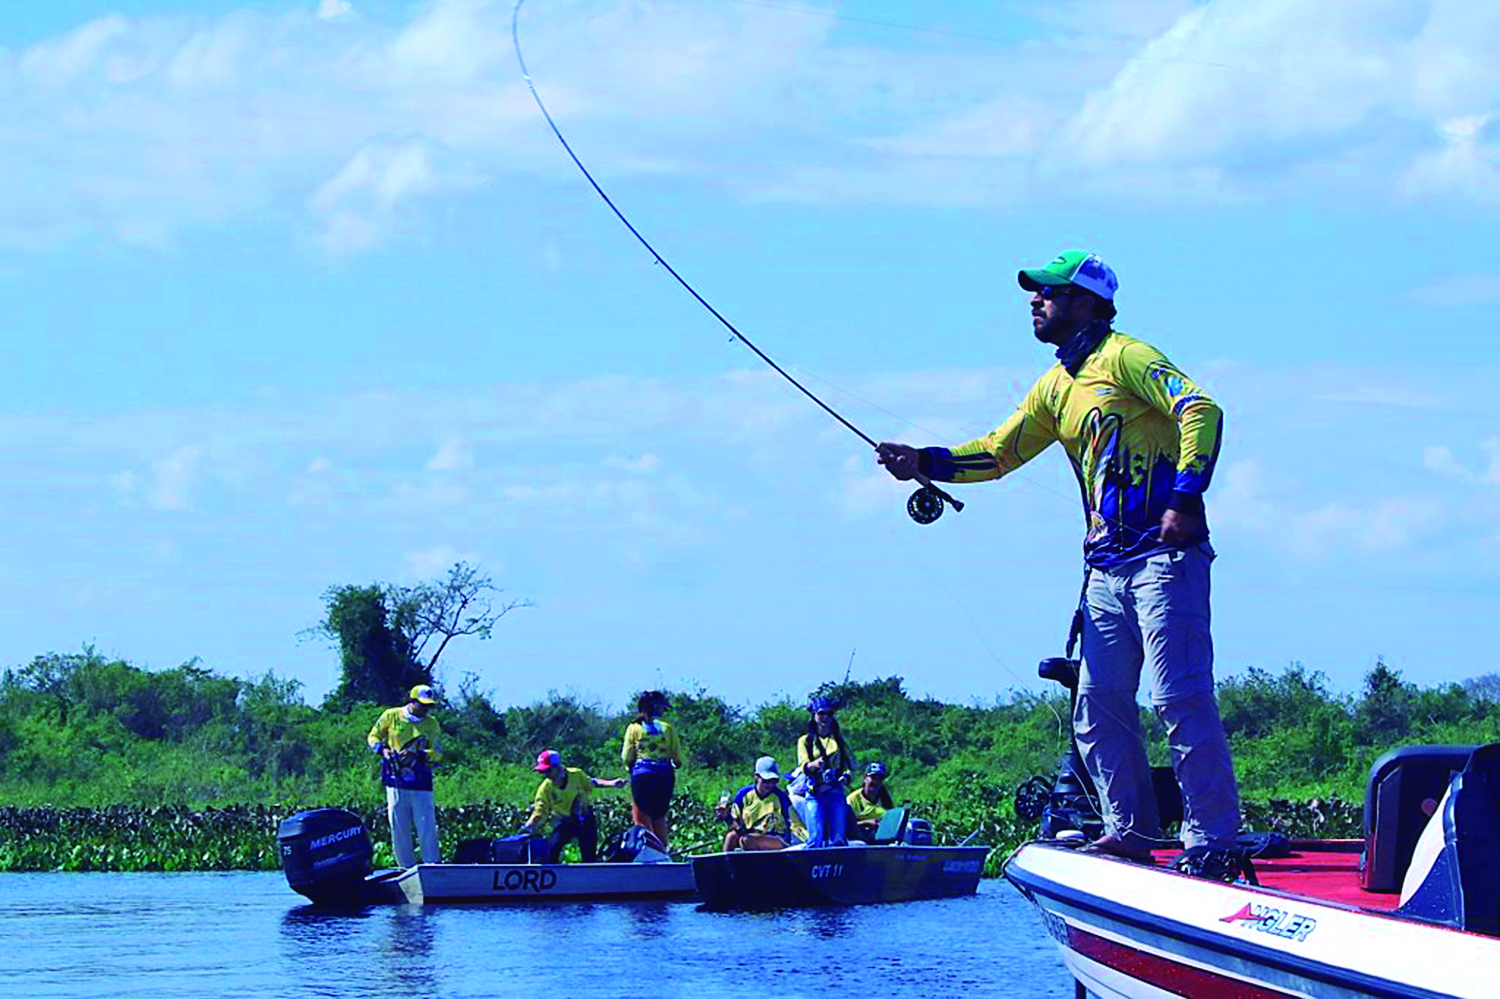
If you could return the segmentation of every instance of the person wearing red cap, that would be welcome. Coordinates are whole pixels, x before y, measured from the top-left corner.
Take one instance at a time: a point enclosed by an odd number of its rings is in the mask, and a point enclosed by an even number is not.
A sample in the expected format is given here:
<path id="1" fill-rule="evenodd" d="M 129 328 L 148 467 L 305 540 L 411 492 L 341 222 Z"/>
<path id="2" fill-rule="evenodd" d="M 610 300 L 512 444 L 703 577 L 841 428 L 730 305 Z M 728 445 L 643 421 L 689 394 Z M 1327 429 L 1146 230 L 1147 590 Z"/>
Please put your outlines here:
<path id="1" fill-rule="evenodd" d="M 1181 837 L 1186 848 L 1233 849 L 1237 840 L 1239 813 L 1235 776 L 1214 693 L 1210 623 L 1210 564 L 1214 558 L 1202 499 L 1218 458 L 1222 432 L 1221 407 L 1155 347 L 1113 329 L 1118 277 L 1096 254 L 1070 249 L 1042 267 L 1019 271 L 1019 285 L 1029 293 L 1034 338 L 1055 348 L 1057 362 L 1032 386 L 1015 413 L 991 434 L 954 448 L 878 444 L 877 459 L 898 480 L 922 474 L 932 480 L 959 483 L 999 478 L 1017 469 L 1057 441 L 1063 445 L 1080 485 L 1085 515 L 1085 586 L 1074 628 L 1082 651 L 1073 721 L 1075 740 L 1101 799 L 1105 831 L 1093 850 L 1145 861 L 1160 838 L 1159 816 L 1135 699 L 1145 669 L 1152 708 L 1165 725 L 1173 768 L 1185 801 Z"/>
<path id="2" fill-rule="evenodd" d="M 420 843 L 422 863 L 440 863 L 439 844 L 433 794 L 432 766 L 441 756 L 441 727 L 432 710 L 437 705 L 437 695 L 430 685 L 423 684 L 412 687 L 407 705 L 384 710 L 367 736 L 367 746 L 380 755 L 382 781 L 386 790 L 389 820 L 396 863 L 405 869 L 417 863 L 412 834 L 414 826 Z"/>
<path id="3" fill-rule="evenodd" d="M 531 813 L 521 833 L 547 835 L 550 862 L 557 862 L 564 847 L 573 840 L 578 840 L 583 863 L 597 862 L 598 824 L 590 802 L 591 788 L 620 788 L 626 785 L 625 778 L 609 779 L 592 778 L 580 768 L 564 766 L 560 752 L 548 749 L 537 755 L 534 771 L 545 775 L 536 793 Z"/>

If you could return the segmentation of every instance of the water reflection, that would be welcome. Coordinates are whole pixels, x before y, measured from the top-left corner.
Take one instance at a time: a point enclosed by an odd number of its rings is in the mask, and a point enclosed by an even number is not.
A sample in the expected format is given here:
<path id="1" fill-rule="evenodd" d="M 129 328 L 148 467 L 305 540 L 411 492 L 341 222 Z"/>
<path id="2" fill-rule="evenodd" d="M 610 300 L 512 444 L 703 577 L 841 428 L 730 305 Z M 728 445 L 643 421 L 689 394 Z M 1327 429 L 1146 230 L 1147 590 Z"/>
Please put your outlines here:
<path id="1" fill-rule="evenodd" d="M 379 906 L 354 912 L 332 912 L 299 904 L 279 874 L 223 876 L 185 874 L 149 880 L 117 875 L 0 876 L 0 906 L 33 915 L 7 924 L 12 991 L 32 999 L 89 999 L 101 995 L 158 999 L 197 999 L 209 995 L 253 996 L 257 999 L 341 999 L 345 996 L 441 997 L 452 999 L 547 994 L 558 990 L 557 967 L 538 956 L 553 953 L 587 954 L 569 964 L 565 996 L 682 995 L 699 999 L 744 999 L 747 980 L 771 996 L 802 999 L 828 989 L 816 982 L 838 982 L 837 990 L 867 997 L 914 990 L 925 995 L 1003 995 L 1011 999 L 1054 999 L 1072 995 L 1072 984 L 1029 904 L 1006 886 L 985 884 L 976 898 L 882 906 L 747 913 L 702 913 L 691 903 L 444 907 Z"/>
<path id="2" fill-rule="evenodd" d="M 437 984 L 433 974 L 436 933 L 433 914 L 412 905 L 346 910 L 301 906 L 287 911 L 281 920 L 280 949 L 283 966 L 299 979 L 308 995 L 340 995 L 353 980 L 382 984 L 400 994 L 433 994 Z"/>
<path id="3" fill-rule="evenodd" d="M 437 981 L 434 975 L 435 914 L 413 906 L 399 906 L 392 914 L 385 937 L 384 947 L 378 953 L 389 965 L 385 975 L 395 988 L 389 990 L 396 994 L 429 995 L 435 993 Z"/>
<path id="4" fill-rule="evenodd" d="M 628 909 L 629 926 L 628 935 L 638 940 L 655 940 L 667 937 L 671 931 L 671 906 L 664 903 L 638 903 Z"/>
<path id="5" fill-rule="evenodd" d="M 849 908 L 819 909 L 803 912 L 806 934 L 824 939 L 840 939 L 848 935 L 853 924 Z"/>

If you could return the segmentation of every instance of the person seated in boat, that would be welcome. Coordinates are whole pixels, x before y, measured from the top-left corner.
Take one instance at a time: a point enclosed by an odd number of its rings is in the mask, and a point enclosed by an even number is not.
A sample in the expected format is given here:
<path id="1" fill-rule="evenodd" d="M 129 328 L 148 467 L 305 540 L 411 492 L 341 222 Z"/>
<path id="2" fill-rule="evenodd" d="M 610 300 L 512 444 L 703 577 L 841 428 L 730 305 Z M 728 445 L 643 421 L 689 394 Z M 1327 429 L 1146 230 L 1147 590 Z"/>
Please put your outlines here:
<path id="1" fill-rule="evenodd" d="M 367 746 L 380 755 L 381 780 L 386 790 L 387 806 L 395 862 L 403 868 L 413 867 L 418 862 L 412 835 L 415 827 L 423 864 L 440 863 L 439 842 L 433 795 L 432 767 L 441 757 L 441 726 L 432 709 L 437 705 L 437 696 L 432 686 L 420 684 L 410 689 L 408 703 L 383 711 L 367 734 Z"/>
<path id="2" fill-rule="evenodd" d="M 650 832 L 665 851 L 670 837 L 669 811 L 675 782 L 675 770 L 681 766 L 680 742 L 676 728 L 660 716 L 670 708 L 670 701 L 663 692 L 653 690 L 641 694 L 637 700 L 637 719 L 626 728 L 621 754 L 622 763 L 629 769 L 632 798 L 632 817 L 634 824 Z"/>
<path id="3" fill-rule="evenodd" d="M 886 784 L 887 768 L 883 762 L 875 761 L 866 766 L 862 787 L 853 791 L 845 799 L 851 811 L 853 823 L 850 834 L 867 843 L 872 843 L 877 829 L 887 810 L 893 807 L 893 802 Z"/>
<path id="4" fill-rule="evenodd" d="M 813 697 L 808 706 L 808 729 L 796 742 L 799 765 L 789 793 L 807 831 L 807 846 L 812 847 L 847 845 L 848 810 L 844 789 L 848 783 L 854 762 L 842 735 L 835 713 L 838 706 L 831 698 Z"/>
<path id="5" fill-rule="evenodd" d="M 763 756 L 757 760 L 753 782 L 739 790 L 727 805 L 726 814 L 731 827 L 725 838 L 723 851 L 728 852 L 738 849 L 750 851 L 778 850 L 790 845 L 793 839 L 795 824 L 789 795 L 781 786 L 781 776 L 773 757 Z"/>
<path id="6" fill-rule="evenodd" d="M 545 775 L 536 793 L 531 813 L 521 832 L 530 835 L 543 835 L 547 837 L 549 862 L 558 862 L 563 848 L 571 841 L 577 840 L 584 863 L 593 863 L 598 861 L 598 825 L 590 800 L 591 788 L 619 788 L 626 784 L 625 778 L 605 779 L 591 777 L 580 768 L 564 766 L 561 756 L 557 751 L 548 749 L 537 755 L 534 771 Z"/>

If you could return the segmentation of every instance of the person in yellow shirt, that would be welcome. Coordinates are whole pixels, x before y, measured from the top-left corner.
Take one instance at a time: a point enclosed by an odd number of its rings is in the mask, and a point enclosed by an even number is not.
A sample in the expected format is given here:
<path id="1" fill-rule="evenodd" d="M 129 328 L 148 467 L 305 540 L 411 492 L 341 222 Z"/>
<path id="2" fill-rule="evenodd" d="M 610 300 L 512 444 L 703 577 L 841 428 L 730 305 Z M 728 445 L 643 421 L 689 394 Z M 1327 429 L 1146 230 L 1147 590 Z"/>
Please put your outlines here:
<path id="1" fill-rule="evenodd" d="M 793 804 L 808 832 L 807 843 L 809 847 L 836 846 L 847 845 L 847 810 L 843 788 L 848 784 L 854 762 L 842 735 L 835 713 L 838 706 L 832 699 L 819 696 L 812 699 L 808 705 L 809 719 L 807 731 L 797 741 L 799 767 L 790 790 Z"/>
<path id="2" fill-rule="evenodd" d="M 621 753 L 622 763 L 629 768 L 632 796 L 632 816 L 634 824 L 650 832 L 659 842 L 659 848 L 666 851 L 670 834 L 669 810 L 675 783 L 675 770 L 681 766 L 681 751 L 677 728 L 660 716 L 671 706 L 664 692 L 652 690 L 641 694 L 637 700 L 637 719 L 626 728 Z"/>
<path id="3" fill-rule="evenodd" d="M 590 803 L 591 788 L 618 788 L 624 786 L 626 780 L 592 778 L 581 769 L 564 766 L 560 754 L 554 750 L 543 750 L 536 759 L 534 770 L 545 775 L 536 793 L 531 813 L 521 833 L 547 835 L 549 862 L 557 862 L 565 845 L 574 840 L 578 841 L 583 863 L 597 863 L 598 823 Z"/>
<path id="4" fill-rule="evenodd" d="M 382 781 L 385 787 L 395 861 L 405 869 L 417 864 L 412 835 L 414 826 L 420 843 L 422 863 L 440 863 L 439 846 L 433 792 L 432 766 L 441 756 L 441 727 L 432 710 L 438 704 L 434 688 L 425 684 L 412 687 L 407 705 L 388 709 L 381 714 L 367 736 L 368 747 L 380 755 Z"/>
<path id="5" fill-rule="evenodd" d="M 884 762 L 874 761 L 866 768 L 862 787 L 854 790 L 845 798 L 855 824 L 851 832 L 867 843 L 872 842 L 876 831 L 887 810 L 894 806 L 886 782 L 888 772 Z"/>
<path id="6" fill-rule="evenodd" d="M 1008 419 L 988 435 L 950 449 L 882 442 L 876 458 L 899 481 L 923 475 L 935 482 L 974 482 L 1001 478 L 1059 442 L 1072 465 L 1084 505 L 1086 582 L 1072 634 L 1081 640 L 1081 661 L 1073 714 L 1075 742 L 1100 798 L 1106 833 L 1085 849 L 1147 862 L 1161 839 L 1160 821 L 1136 699 L 1143 676 L 1148 681 L 1151 706 L 1165 726 L 1174 773 L 1182 790 L 1186 815 L 1179 835 L 1186 847 L 1234 848 L 1239 828 L 1239 804 L 1234 769 L 1216 702 L 1210 624 L 1210 566 L 1215 557 L 1204 506 L 1223 437 L 1223 411 L 1209 395 L 1154 346 L 1114 329 L 1118 276 L 1096 254 L 1068 249 L 1043 267 L 1019 270 L 1018 283 L 1030 294 L 1031 333 L 1054 350 L 1057 362 L 1040 376 Z"/>
<path id="7" fill-rule="evenodd" d="M 728 820 L 731 827 L 724 840 L 724 852 L 740 849 L 749 851 L 780 850 L 792 843 L 795 825 L 789 796 L 780 786 L 781 777 L 773 757 L 763 756 L 757 760 L 753 782 L 739 790 L 728 805 Z"/>

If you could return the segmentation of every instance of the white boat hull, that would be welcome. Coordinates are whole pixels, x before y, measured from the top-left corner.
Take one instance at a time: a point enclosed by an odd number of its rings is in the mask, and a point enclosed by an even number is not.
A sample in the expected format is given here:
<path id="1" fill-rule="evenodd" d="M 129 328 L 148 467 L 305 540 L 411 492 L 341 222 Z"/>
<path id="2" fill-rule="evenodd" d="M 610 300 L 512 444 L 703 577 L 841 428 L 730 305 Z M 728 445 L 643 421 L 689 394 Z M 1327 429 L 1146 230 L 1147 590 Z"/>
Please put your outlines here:
<path id="1" fill-rule="evenodd" d="M 1044 927 L 1058 945 L 1064 963 L 1086 993 L 1105 999 L 1153 999 L 1183 995 L 1200 999 L 1269 999 L 1273 997 L 1500 997 L 1500 939 L 1266 888 L 1193 878 L 1166 869 L 1130 863 L 1045 844 L 1027 844 L 1006 861 L 1005 874 L 1036 907 Z"/>

